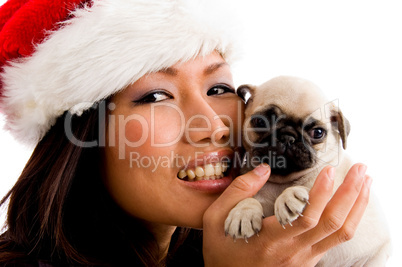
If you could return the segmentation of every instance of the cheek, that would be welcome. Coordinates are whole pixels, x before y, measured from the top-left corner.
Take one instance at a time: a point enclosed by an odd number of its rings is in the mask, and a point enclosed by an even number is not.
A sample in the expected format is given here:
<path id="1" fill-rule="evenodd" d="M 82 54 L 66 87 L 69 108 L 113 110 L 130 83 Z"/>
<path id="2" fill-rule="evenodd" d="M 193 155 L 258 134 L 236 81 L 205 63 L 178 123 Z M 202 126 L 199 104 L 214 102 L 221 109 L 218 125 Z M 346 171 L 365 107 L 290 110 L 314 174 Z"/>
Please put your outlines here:
<path id="1" fill-rule="evenodd" d="M 128 116 L 118 115 L 109 117 L 109 124 L 107 137 L 108 145 L 119 147 L 119 159 L 127 158 L 131 151 L 135 150 L 145 155 L 148 154 L 154 154 L 159 151 L 161 147 L 167 147 L 175 145 L 180 139 L 184 131 L 184 116 L 178 108 L 172 105 L 168 106 L 164 105 L 165 106 L 158 105 L 141 114 L 132 114 Z"/>
<path id="2" fill-rule="evenodd" d="M 182 137 L 184 133 L 185 119 L 183 113 L 177 106 L 165 103 L 161 103 L 163 104 L 156 105 L 151 109 L 150 124 L 150 134 L 151 144 L 155 146 L 161 147 L 166 147 L 171 146 L 177 144 Z"/>
<path id="3" fill-rule="evenodd" d="M 120 135 L 119 138 L 125 140 L 126 145 L 131 145 L 134 147 L 148 146 L 159 147 L 165 147 L 173 145 L 179 141 L 183 133 L 184 117 L 181 111 L 176 107 L 172 105 L 168 106 L 164 105 L 153 106 L 148 114 L 144 116 L 137 115 L 134 119 L 120 125 L 119 124 L 120 133 L 124 131 L 124 136 Z"/>
<path id="4" fill-rule="evenodd" d="M 133 118 L 128 121 L 126 119 L 125 121 L 119 120 L 118 133 L 119 143 L 122 144 L 129 145 L 133 147 L 138 147 L 148 142 L 149 138 L 150 129 L 148 121 L 143 117 L 138 116 L 135 118 Z"/>

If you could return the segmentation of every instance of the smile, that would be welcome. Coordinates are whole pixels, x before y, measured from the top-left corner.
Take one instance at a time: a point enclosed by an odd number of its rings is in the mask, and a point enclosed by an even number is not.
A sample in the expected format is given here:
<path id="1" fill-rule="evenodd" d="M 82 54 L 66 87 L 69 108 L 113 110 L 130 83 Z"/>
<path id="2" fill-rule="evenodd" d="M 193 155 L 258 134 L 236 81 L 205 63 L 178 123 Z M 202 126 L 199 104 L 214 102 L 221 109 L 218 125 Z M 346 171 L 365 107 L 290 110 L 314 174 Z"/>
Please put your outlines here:
<path id="1" fill-rule="evenodd" d="M 211 164 L 207 164 L 203 166 L 198 166 L 194 168 L 196 169 L 184 169 L 179 171 L 177 175 L 178 178 L 182 180 L 190 181 L 213 180 L 221 179 L 225 176 L 225 172 L 227 172 L 229 168 L 229 163 L 225 161 L 226 162 L 219 162 Z"/>

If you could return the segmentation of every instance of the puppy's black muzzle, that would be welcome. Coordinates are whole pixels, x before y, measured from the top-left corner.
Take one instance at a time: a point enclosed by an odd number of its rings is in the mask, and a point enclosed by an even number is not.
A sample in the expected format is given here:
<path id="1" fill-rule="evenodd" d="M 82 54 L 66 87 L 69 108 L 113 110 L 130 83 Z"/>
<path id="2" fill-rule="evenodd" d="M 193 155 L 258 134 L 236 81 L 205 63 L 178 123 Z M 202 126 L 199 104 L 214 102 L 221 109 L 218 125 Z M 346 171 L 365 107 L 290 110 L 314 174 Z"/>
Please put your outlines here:
<path id="1" fill-rule="evenodd" d="M 261 138 L 259 141 L 259 146 L 254 147 L 252 154 L 261 162 L 271 165 L 272 173 L 285 176 L 291 173 L 301 171 L 311 167 L 315 164 L 314 159 L 314 149 L 312 149 L 309 143 L 302 137 L 302 133 L 293 127 L 288 126 L 284 126 L 276 129 L 273 132 L 261 133 Z"/>

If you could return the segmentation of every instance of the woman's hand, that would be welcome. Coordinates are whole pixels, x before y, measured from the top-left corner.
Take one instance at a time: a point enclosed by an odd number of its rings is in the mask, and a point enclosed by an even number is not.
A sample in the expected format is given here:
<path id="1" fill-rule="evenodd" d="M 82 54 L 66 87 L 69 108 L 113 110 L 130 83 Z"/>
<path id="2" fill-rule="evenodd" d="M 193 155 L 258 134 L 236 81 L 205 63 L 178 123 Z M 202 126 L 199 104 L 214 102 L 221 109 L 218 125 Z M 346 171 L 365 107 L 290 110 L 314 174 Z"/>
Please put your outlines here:
<path id="1" fill-rule="evenodd" d="M 343 183 L 338 189 L 332 198 L 334 170 L 331 166 L 324 168 L 318 176 L 313 187 L 310 192 L 310 203 L 301 216 L 293 223 L 293 227 L 282 228 L 274 215 L 264 219 L 262 229 L 258 236 L 251 237 L 247 243 L 241 239 L 235 241 L 224 233 L 224 222 L 229 212 L 239 201 L 252 196 L 265 184 L 270 174 L 270 170 L 268 166 L 261 165 L 254 170 L 244 175 L 237 177 L 232 183 L 204 214 L 203 223 L 204 235 L 203 252 L 206 266 L 314 266 L 329 249 L 352 238 L 368 203 L 371 178 L 365 175 L 366 167 L 361 164 L 356 164 L 349 171 Z"/>

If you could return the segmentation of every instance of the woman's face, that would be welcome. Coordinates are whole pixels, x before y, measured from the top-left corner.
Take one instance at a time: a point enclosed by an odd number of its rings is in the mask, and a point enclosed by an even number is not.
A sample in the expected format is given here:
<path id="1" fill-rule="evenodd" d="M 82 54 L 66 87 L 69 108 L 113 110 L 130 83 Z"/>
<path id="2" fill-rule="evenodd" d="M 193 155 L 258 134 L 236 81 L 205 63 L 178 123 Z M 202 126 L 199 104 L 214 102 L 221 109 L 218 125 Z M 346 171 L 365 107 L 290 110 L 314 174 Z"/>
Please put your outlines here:
<path id="1" fill-rule="evenodd" d="M 234 151 L 239 143 L 242 108 L 242 103 L 235 93 L 230 68 L 218 53 L 213 53 L 206 57 L 198 57 L 194 60 L 176 64 L 170 68 L 144 76 L 126 89 L 113 96 L 109 105 L 108 124 L 104 154 L 105 172 L 104 181 L 109 192 L 118 205 L 134 217 L 150 222 L 172 225 L 202 228 L 202 215 L 209 206 L 233 180 L 233 168 L 227 168 L 229 159 L 234 162 Z"/>

